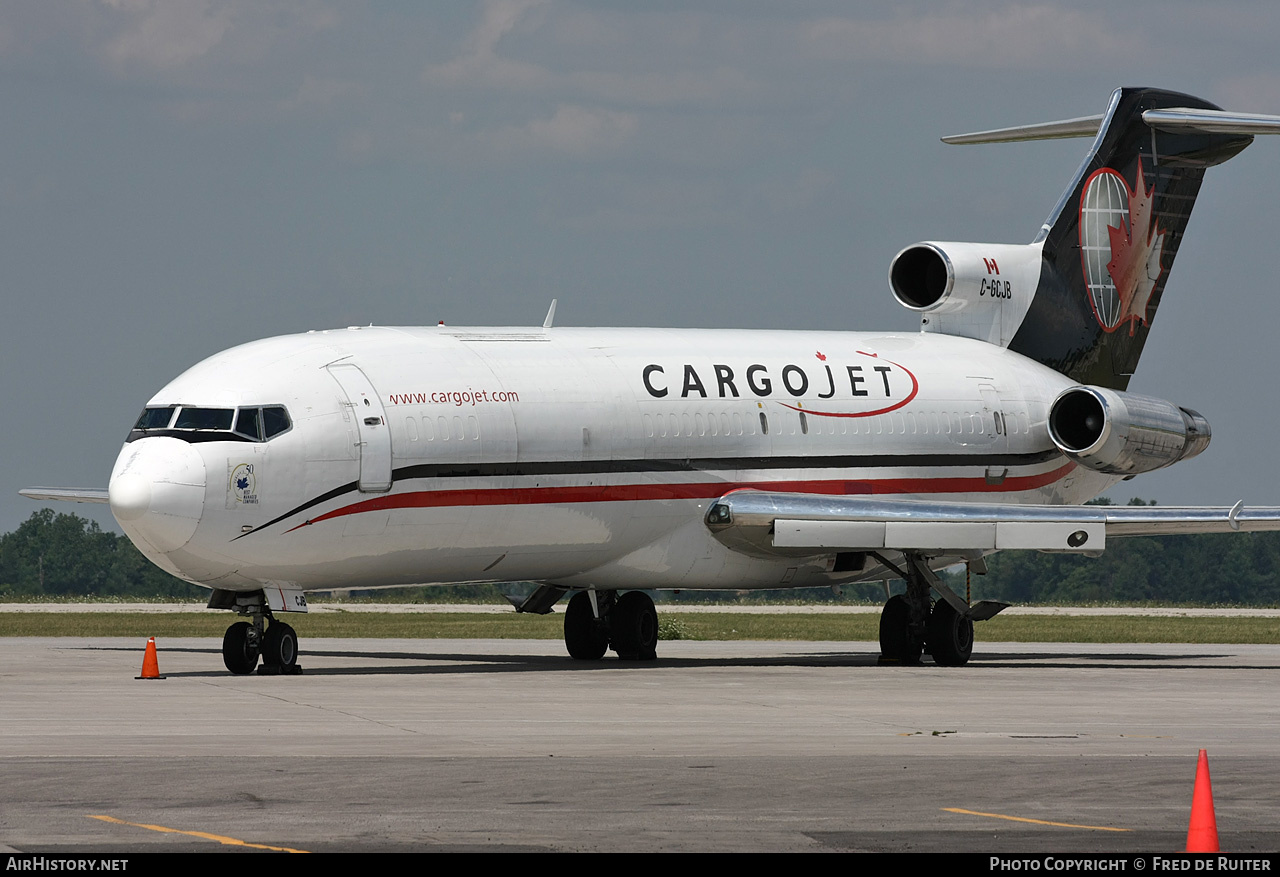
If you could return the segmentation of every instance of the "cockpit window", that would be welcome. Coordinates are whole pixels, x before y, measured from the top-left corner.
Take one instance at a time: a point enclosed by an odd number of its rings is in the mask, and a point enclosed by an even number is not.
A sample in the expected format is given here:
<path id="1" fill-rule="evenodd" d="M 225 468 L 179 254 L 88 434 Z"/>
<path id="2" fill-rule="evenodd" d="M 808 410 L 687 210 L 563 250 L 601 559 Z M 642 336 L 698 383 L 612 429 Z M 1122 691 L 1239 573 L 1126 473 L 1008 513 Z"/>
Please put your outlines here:
<path id="1" fill-rule="evenodd" d="M 260 409 L 254 408 L 243 408 L 238 410 L 234 431 L 254 441 L 262 441 L 262 434 L 260 420 Z"/>
<path id="2" fill-rule="evenodd" d="M 262 419 L 265 432 L 265 438 L 269 439 L 291 428 L 291 421 L 285 408 L 280 406 L 262 408 Z"/>
<path id="3" fill-rule="evenodd" d="M 171 421 L 176 407 L 170 406 L 166 407 L 145 408 L 134 427 L 135 430 L 165 429 Z"/>
<path id="4" fill-rule="evenodd" d="M 174 424 L 174 429 L 219 430 L 230 430 L 234 409 L 196 408 L 182 407 Z"/>
<path id="5" fill-rule="evenodd" d="M 217 441 L 262 442 L 288 430 L 292 425 L 288 412 L 283 406 L 228 408 L 206 408 L 190 406 L 169 406 L 145 409 L 127 438 L 129 442 L 148 436 L 167 436 L 195 443 Z"/>

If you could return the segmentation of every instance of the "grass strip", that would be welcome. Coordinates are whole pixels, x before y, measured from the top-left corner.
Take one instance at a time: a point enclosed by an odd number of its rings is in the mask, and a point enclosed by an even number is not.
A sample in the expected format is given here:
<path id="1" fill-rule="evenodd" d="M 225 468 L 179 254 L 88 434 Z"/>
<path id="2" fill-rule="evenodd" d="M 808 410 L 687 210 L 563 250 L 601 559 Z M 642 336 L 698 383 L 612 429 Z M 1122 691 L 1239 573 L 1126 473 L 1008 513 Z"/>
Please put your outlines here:
<path id="1" fill-rule="evenodd" d="M 1197 644 L 1280 644 L 1280 619 L 1134 616 L 1000 616 L 976 626 L 976 639 L 980 642 L 1172 643 Z M 562 615 L 534 616 L 513 613 L 501 615 L 461 613 L 332 613 L 287 617 L 302 638 L 561 639 Z M 765 615 L 732 613 L 692 614 L 659 611 L 665 627 L 679 631 L 683 639 L 716 641 L 753 640 L 834 641 L 877 641 L 879 615 Z M 223 612 L 131 615 L 70 612 L 0 613 L 0 636 L 29 637 L 220 637 L 235 617 Z"/>

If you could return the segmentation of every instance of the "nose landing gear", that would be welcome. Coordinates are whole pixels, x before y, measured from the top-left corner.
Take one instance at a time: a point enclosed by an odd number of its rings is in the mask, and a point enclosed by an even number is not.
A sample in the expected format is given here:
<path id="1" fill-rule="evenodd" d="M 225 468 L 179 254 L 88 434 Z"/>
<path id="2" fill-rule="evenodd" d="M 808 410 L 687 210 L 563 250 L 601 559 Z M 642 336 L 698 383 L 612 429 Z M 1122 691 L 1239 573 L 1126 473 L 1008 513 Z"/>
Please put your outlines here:
<path id="1" fill-rule="evenodd" d="M 296 675 L 302 672 L 297 663 L 298 649 L 297 634 L 291 626 L 273 618 L 263 640 L 262 654 L 263 664 L 260 673 L 276 673 L 286 675 Z"/>
<path id="2" fill-rule="evenodd" d="M 231 625 L 224 634 L 222 649 L 224 664 L 231 673 L 237 675 L 245 675 L 251 673 L 256 666 L 259 658 L 261 635 L 249 622 L 240 621 Z"/>
<path id="3" fill-rule="evenodd" d="M 297 664 L 298 640 L 296 631 L 288 624 L 274 618 L 261 592 L 244 594 L 215 590 L 208 607 L 230 609 L 250 620 L 233 622 L 224 635 L 222 649 L 224 664 L 231 673 L 237 675 L 248 675 L 257 668 L 260 675 L 300 675 L 303 669 Z"/>

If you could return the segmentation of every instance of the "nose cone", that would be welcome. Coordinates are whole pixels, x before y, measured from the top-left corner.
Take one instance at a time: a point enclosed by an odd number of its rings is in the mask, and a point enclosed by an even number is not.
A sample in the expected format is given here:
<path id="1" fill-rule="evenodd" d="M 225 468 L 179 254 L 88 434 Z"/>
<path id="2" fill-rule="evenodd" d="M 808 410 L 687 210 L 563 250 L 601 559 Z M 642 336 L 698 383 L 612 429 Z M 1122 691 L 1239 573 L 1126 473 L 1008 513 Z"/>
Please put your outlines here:
<path id="1" fill-rule="evenodd" d="M 124 532 L 145 552 L 147 546 L 162 554 L 176 550 L 189 542 L 203 513 L 206 475 L 203 459 L 191 444 L 170 437 L 150 437 L 126 444 L 116 462 L 109 486 L 109 501 L 113 514 Z"/>

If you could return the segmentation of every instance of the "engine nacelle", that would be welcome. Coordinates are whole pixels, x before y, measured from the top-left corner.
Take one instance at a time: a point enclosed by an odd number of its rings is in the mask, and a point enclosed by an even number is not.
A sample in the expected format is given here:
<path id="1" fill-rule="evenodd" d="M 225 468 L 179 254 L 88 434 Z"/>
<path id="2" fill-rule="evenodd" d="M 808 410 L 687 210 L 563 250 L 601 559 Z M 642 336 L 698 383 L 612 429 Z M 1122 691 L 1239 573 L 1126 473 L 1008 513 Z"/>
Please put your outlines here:
<path id="1" fill-rule="evenodd" d="M 902 250 L 892 260 L 889 273 L 890 286 L 897 301 L 905 307 L 922 314 L 922 330 L 977 338 L 992 343 L 1007 344 L 1029 306 L 1039 281 L 1043 243 L 1018 245 L 930 241 L 915 244 Z"/>
<path id="2" fill-rule="evenodd" d="M 1211 436 L 1210 426 L 1202 415 L 1160 399 L 1093 386 L 1078 386 L 1060 393 L 1050 408 L 1048 426 L 1050 437 L 1064 454 L 1087 468 L 1110 474 L 1131 475 L 1156 470 L 1197 455 L 1208 446 Z"/>

